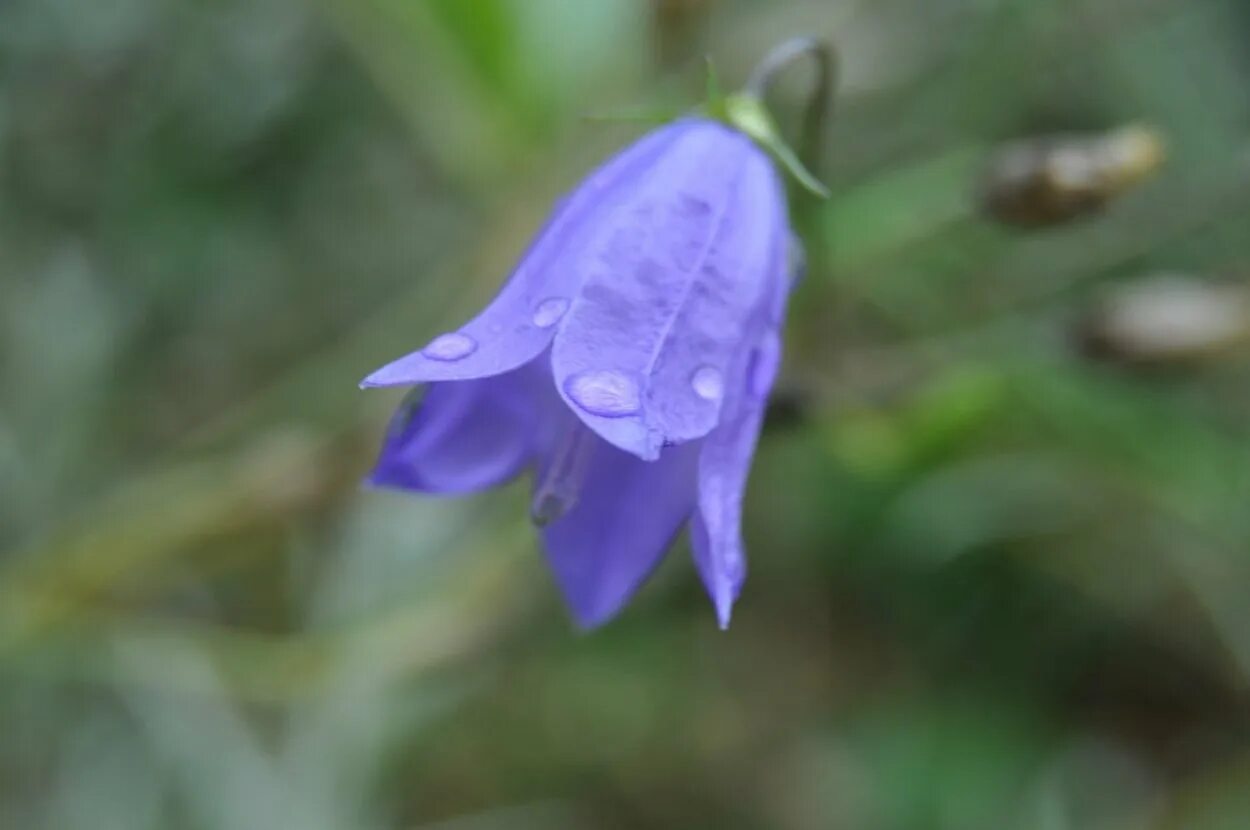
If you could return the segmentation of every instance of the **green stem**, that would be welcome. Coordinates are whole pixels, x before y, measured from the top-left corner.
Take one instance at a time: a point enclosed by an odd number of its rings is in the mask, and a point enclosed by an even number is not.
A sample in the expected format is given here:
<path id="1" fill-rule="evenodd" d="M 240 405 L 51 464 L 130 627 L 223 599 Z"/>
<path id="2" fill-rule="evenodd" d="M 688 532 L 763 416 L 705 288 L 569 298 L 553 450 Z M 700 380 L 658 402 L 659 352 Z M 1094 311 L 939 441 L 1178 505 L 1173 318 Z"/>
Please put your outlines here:
<path id="1" fill-rule="evenodd" d="M 795 37 L 781 43 L 768 53 L 753 71 L 744 88 L 743 93 L 760 101 L 765 100 L 777 78 L 797 60 L 809 58 L 815 62 L 816 77 L 804 118 L 799 157 L 815 179 L 819 175 L 826 128 L 832 116 L 833 93 L 838 79 L 839 60 L 837 50 L 831 43 L 812 37 Z"/>

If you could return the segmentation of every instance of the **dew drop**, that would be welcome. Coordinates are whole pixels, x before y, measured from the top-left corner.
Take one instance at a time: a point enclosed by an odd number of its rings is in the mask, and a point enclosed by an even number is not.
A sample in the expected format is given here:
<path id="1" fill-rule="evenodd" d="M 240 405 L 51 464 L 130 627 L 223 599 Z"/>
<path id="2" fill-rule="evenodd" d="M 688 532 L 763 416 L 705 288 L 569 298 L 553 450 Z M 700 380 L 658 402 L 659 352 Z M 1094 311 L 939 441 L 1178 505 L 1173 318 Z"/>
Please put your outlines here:
<path id="1" fill-rule="evenodd" d="M 691 387 L 697 396 L 708 401 L 720 400 L 724 394 L 724 381 L 722 372 L 714 366 L 706 365 L 696 370 L 691 377 Z"/>
<path id="2" fill-rule="evenodd" d="M 448 362 L 460 360 L 473 353 L 477 348 L 477 342 L 467 335 L 456 332 L 439 335 L 422 349 L 422 354 L 429 359 Z"/>
<path id="3" fill-rule="evenodd" d="M 543 301 L 536 307 L 532 319 L 533 324 L 539 328 L 546 329 L 554 325 L 562 319 L 569 307 L 569 302 L 566 298 L 553 297 Z"/>
<path id="4" fill-rule="evenodd" d="M 587 412 L 604 417 L 624 417 L 638 412 L 640 405 L 640 394 L 638 384 L 625 373 L 615 370 L 590 370 L 572 376 L 565 382 L 565 391 L 576 404 Z"/>

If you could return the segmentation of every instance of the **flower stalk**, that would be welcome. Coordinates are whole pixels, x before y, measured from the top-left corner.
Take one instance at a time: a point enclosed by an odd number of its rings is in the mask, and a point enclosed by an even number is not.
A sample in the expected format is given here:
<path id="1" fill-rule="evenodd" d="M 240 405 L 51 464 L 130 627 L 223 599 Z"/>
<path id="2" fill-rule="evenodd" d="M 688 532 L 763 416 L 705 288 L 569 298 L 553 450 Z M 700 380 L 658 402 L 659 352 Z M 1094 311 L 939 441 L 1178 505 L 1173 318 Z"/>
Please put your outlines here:
<path id="1" fill-rule="evenodd" d="M 827 124 L 831 116 L 832 98 L 838 75 L 838 56 L 832 44 L 814 37 L 797 37 L 780 43 L 756 66 L 742 91 L 722 98 L 716 89 L 714 72 L 709 71 L 709 111 L 749 136 L 773 155 L 776 160 L 802 187 L 820 198 L 829 198 L 829 190 L 819 179 L 820 160 Z M 785 141 L 766 104 L 767 97 L 778 77 L 798 61 L 808 58 L 815 63 L 816 75 L 804 117 L 798 153 Z"/>

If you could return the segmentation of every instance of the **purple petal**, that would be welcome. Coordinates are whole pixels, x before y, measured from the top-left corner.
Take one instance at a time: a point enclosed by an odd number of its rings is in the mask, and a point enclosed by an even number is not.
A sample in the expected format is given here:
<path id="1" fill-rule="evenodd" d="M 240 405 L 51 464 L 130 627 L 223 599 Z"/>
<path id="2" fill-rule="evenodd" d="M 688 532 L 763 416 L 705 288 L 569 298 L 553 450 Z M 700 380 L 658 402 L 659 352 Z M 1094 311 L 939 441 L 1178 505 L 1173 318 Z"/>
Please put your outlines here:
<path id="1" fill-rule="evenodd" d="M 577 503 L 569 511 L 542 531 L 547 555 L 565 598 L 578 624 L 588 629 L 607 621 L 623 607 L 660 560 L 695 507 L 695 477 L 698 460 L 697 445 L 668 448 L 656 462 L 644 462 L 592 436 L 595 446 Z"/>
<path id="2" fill-rule="evenodd" d="M 535 433 L 540 424 L 540 399 L 533 386 L 537 373 L 528 367 L 499 376 L 477 380 L 432 383 L 420 400 L 415 392 L 403 402 L 393 418 L 376 467 L 369 480 L 374 485 L 433 493 L 450 494 L 472 492 L 506 482 L 522 470 L 532 458 Z M 551 384 L 544 365 L 539 370 Z"/>
<path id="3" fill-rule="evenodd" d="M 747 322 L 766 301 L 771 279 L 773 242 L 786 226 L 785 197 L 771 161 L 747 137 L 713 122 L 692 121 L 650 166 L 640 187 L 616 211 L 610 234 L 603 235 L 590 250 L 597 259 L 561 325 L 553 347 L 553 369 L 559 389 L 581 420 L 608 442 L 643 459 L 656 459 L 662 446 L 690 441 L 708 434 L 719 420 L 731 360 L 741 347 Z"/>
<path id="4" fill-rule="evenodd" d="M 585 269 L 580 267 L 586 247 L 592 243 L 605 218 L 638 187 L 639 178 L 682 132 L 676 124 L 649 133 L 591 175 L 559 205 L 498 295 L 480 314 L 457 331 L 438 336 L 422 349 L 390 363 L 367 377 L 360 385 L 371 387 L 478 378 L 500 374 L 527 363 L 548 347 L 556 331 L 556 324 L 580 286 Z"/>
<path id="5" fill-rule="evenodd" d="M 768 329 L 755 348 L 748 351 L 744 360 L 740 360 L 736 379 L 726 403 L 723 421 L 702 443 L 698 475 L 698 509 L 692 522 L 692 548 L 696 566 L 716 609 L 719 623 L 723 629 L 728 626 L 732 606 L 738 595 L 746 575 L 745 552 L 741 537 L 742 506 L 750 467 L 762 423 L 768 396 L 780 365 L 782 349 L 778 330 Z"/>

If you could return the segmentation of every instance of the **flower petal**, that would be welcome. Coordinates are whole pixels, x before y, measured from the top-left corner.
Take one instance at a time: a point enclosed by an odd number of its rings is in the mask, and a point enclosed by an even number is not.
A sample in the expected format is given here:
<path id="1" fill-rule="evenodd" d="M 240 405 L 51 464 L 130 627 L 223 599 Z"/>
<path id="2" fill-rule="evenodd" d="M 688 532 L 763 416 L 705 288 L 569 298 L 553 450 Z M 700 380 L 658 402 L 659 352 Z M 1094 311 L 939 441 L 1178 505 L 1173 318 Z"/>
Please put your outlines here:
<path id="1" fill-rule="evenodd" d="M 728 627 L 732 605 L 738 596 L 746 574 L 745 552 L 741 537 L 742 506 L 749 472 L 770 391 L 780 364 L 782 349 L 778 331 L 771 328 L 741 362 L 742 370 L 727 402 L 722 423 L 702 442 L 698 475 L 698 510 L 692 522 L 692 548 L 696 567 L 715 606 L 720 627 Z"/>
<path id="2" fill-rule="evenodd" d="M 682 132 L 675 124 L 649 133 L 592 174 L 558 206 L 499 293 L 480 314 L 457 331 L 437 337 L 423 348 L 377 370 L 360 383 L 363 388 L 485 377 L 500 374 L 527 363 L 547 348 L 556 330 L 556 324 L 581 284 L 585 269 L 578 267 L 583 250 L 593 241 L 595 230 L 620 202 L 627 200 L 638 185 L 639 178 Z"/>
<path id="3" fill-rule="evenodd" d="M 656 462 L 644 462 L 594 437 L 594 453 L 576 506 L 543 530 L 544 545 L 552 568 L 569 607 L 579 625 L 587 629 L 606 622 L 620 610 L 656 566 L 695 507 L 695 477 L 698 458 L 696 445 L 668 448 Z"/>
<path id="4" fill-rule="evenodd" d="M 533 457 L 533 438 L 539 419 L 539 400 L 532 387 L 534 372 L 527 367 L 500 376 L 478 380 L 432 383 L 422 398 L 414 391 L 394 414 L 376 467 L 368 481 L 374 485 L 442 494 L 466 493 L 488 488 L 513 478 Z"/>
<path id="5" fill-rule="evenodd" d="M 644 183 L 617 210 L 613 231 L 589 250 L 598 258 L 560 327 L 551 351 L 557 386 L 582 421 L 608 442 L 643 459 L 656 459 L 663 445 L 687 442 L 708 434 L 718 422 L 731 361 L 742 344 L 746 323 L 765 299 L 772 273 L 772 247 L 787 222 L 783 189 L 770 160 L 747 137 L 714 122 L 692 121 L 647 170 Z"/>

